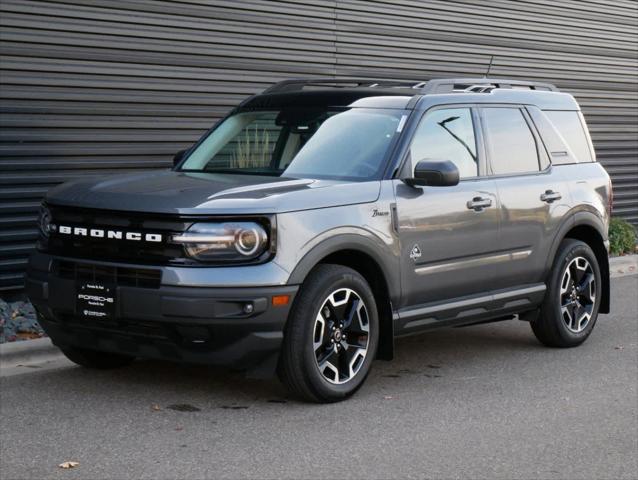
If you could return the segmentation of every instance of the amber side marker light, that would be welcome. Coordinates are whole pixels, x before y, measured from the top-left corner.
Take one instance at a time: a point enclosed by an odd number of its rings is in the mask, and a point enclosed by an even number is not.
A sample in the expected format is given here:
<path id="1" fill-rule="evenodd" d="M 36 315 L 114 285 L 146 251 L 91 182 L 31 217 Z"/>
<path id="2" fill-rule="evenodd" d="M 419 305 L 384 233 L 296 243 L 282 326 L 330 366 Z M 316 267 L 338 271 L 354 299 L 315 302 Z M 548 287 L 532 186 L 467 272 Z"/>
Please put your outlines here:
<path id="1" fill-rule="evenodd" d="M 275 307 L 284 306 L 288 304 L 290 299 L 290 295 L 278 295 L 272 297 L 272 305 Z"/>

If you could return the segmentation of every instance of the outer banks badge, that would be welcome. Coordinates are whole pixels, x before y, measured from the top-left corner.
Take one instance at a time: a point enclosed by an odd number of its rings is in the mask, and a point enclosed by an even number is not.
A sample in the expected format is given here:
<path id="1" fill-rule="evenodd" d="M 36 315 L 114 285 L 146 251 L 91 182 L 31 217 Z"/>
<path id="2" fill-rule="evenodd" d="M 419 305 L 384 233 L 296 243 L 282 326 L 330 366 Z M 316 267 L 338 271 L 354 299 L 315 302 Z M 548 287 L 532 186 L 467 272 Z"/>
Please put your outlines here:
<path id="1" fill-rule="evenodd" d="M 410 253 L 410 258 L 414 261 L 416 262 L 417 259 L 421 257 L 422 254 L 418 244 L 415 244 L 412 249 Z"/>

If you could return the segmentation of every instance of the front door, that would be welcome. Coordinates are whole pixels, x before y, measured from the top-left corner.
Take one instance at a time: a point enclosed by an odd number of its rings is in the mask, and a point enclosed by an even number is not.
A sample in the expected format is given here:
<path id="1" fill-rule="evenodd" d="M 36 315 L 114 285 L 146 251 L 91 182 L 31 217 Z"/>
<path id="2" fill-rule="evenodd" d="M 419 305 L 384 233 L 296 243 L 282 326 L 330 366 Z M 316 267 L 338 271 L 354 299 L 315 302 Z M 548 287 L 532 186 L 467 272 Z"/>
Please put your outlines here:
<path id="1" fill-rule="evenodd" d="M 421 120 L 410 145 L 408 160 L 412 173 L 417 162 L 424 159 L 451 160 L 459 168 L 461 180 L 458 185 L 450 187 L 411 187 L 399 180 L 395 180 L 398 228 L 401 247 L 402 286 L 403 294 L 399 310 L 432 302 L 442 302 L 464 296 L 486 292 L 492 289 L 491 278 L 497 274 L 499 253 L 498 246 L 499 207 L 495 181 L 485 175 L 484 155 L 476 134 L 477 117 L 470 107 L 445 107 L 429 110 Z"/>

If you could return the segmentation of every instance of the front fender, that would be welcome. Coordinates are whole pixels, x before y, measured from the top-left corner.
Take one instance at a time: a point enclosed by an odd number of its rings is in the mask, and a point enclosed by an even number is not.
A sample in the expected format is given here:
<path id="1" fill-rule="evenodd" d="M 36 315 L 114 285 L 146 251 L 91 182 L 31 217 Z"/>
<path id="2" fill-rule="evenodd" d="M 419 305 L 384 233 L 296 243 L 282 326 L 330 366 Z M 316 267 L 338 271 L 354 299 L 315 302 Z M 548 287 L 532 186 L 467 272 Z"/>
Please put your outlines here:
<path id="1" fill-rule="evenodd" d="M 294 269 L 289 278 L 288 284 L 293 285 L 301 284 L 313 268 L 323 259 L 332 254 L 342 251 L 356 251 L 366 255 L 375 262 L 383 273 L 391 302 L 397 302 L 400 296 L 400 274 L 398 258 L 388 245 L 379 238 L 366 231 L 367 234 L 343 233 L 327 236 L 305 254 Z"/>

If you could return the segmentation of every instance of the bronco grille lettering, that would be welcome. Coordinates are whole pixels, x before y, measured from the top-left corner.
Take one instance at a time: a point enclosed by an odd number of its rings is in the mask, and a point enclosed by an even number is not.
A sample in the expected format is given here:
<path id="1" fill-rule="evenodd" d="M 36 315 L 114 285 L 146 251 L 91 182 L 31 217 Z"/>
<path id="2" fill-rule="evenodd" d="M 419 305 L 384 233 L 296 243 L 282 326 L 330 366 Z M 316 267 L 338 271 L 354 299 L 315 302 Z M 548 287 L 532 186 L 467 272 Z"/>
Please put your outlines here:
<path id="1" fill-rule="evenodd" d="M 97 238 L 104 238 L 117 240 L 121 240 L 155 242 L 162 242 L 162 235 L 157 233 L 127 232 L 116 230 L 92 228 L 90 229 L 82 227 L 73 227 L 64 225 L 60 225 L 57 230 L 61 234 Z"/>

